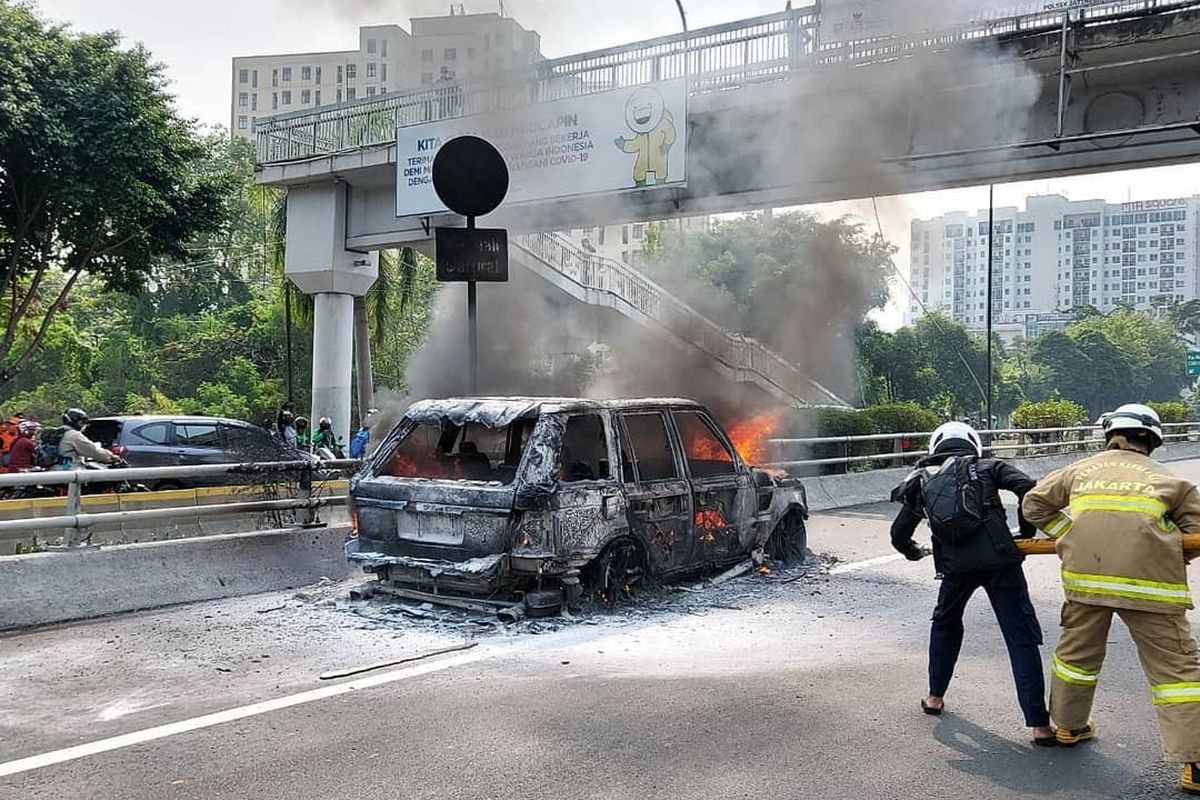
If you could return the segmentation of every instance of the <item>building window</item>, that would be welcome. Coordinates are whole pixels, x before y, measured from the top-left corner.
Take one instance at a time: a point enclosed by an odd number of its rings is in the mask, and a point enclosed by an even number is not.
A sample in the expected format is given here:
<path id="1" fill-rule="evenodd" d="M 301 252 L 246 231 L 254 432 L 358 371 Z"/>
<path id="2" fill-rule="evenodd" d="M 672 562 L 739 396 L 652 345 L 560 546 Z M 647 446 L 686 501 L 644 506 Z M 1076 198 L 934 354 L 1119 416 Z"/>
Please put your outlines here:
<path id="1" fill-rule="evenodd" d="M 388 67 L 387 63 L 382 63 L 380 66 L 380 77 L 382 81 L 387 81 L 388 77 Z"/>
<path id="2" fill-rule="evenodd" d="M 272 110 L 277 110 L 279 105 L 279 94 L 276 92 L 272 92 Z"/>
<path id="3" fill-rule="evenodd" d="M 424 62 L 433 62 L 434 52 L 432 49 L 423 49 L 421 55 L 421 60 Z"/>
<path id="4" fill-rule="evenodd" d="M 277 87 L 279 83 L 279 69 L 272 69 L 272 86 Z"/>
<path id="5" fill-rule="evenodd" d="M 284 67 L 282 70 L 282 78 L 283 82 L 287 83 L 292 81 L 292 67 Z"/>
<path id="6" fill-rule="evenodd" d="M 251 78 L 252 82 L 252 88 L 258 88 L 258 71 L 253 69 Z"/>
<path id="7" fill-rule="evenodd" d="M 301 95 L 301 100 L 302 104 L 307 105 L 311 103 L 311 90 L 303 89 Z"/>
<path id="8" fill-rule="evenodd" d="M 292 101 L 292 92 L 289 90 L 284 90 L 282 93 L 282 101 L 283 105 L 290 105 Z"/>
<path id="9" fill-rule="evenodd" d="M 366 78 L 373 78 L 377 77 L 377 66 L 376 62 L 368 62 L 366 65 Z"/>
<path id="10" fill-rule="evenodd" d="M 311 81 L 313 76 L 312 73 L 312 66 L 301 66 L 301 81 Z"/>
<path id="11" fill-rule="evenodd" d="M 357 75 L 357 64 L 351 63 L 346 65 L 346 76 L 347 80 L 352 80 L 356 79 Z"/>
<path id="12" fill-rule="evenodd" d="M 257 111 L 258 107 L 258 96 L 255 92 L 251 97 L 251 111 Z"/>
<path id="13" fill-rule="evenodd" d="M 321 90 L 316 90 L 314 94 L 314 103 L 317 107 L 321 105 Z"/>
<path id="14" fill-rule="evenodd" d="M 249 94 L 246 92 L 240 92 L 238 96 L 238 108 L 247 108 L 249 105 Z"/>
<path id="15" fill-rule="evenodd" d="M 315 66 L 315 84 L 320 85 L 322 81 L 322 66 Z"/>
<path id="16" fill-rule="evenodd" d="M 381 56 L 385 58 L 388 57 L 388 40 L 384 38 L 381 42 L 380 47 L 381 47 L 380 52 Z"/>
<path id="17" fill-rule="evenodd" d="M 238 126 L 239 130 L 243 130 L 247 129 L 248 125 L 248 118 L 245 116 L 238 116 Z"/>
<path id="18" fill-rule="evenodd" d="M 348 87 L 347 89 L 346 96 L 348 101 L 352 101 L 356 100 L 356 87 Z"/>
<path id="19" fill-rule="evenodd" d="M 343 94 L 342 89 L 338 88 L 336 94 L 336 102 L 340 104 L 343 100 Z"/>
<path id="20" fill-rule="evenodd" d="M 344 69 L 342 65 L 338 65 L 337 70 L 337 81 L 338 85 L 343 83 L 343 71 Z"/>
<path id="21" fill-rule="evenodd" d="M 376 39 L 368 39 L 367 44 L 367 54 L 373 54 L 377 53 L 378 47 L 378 43 Z"/>
<path id="22" fill-rule="evenodd" d="M 365 94 L 369 97 L 375 96 L 376 92 L 376 87 L 372 86 L 368 86 Z"/>
<path id="23" fill-rule="evenodd" d="M 239 83 L 244 84 L 248 83 L 249 79 L 249 69 L 240 69 L 238 75 L 239 73 Z"/>
<path id="24" fill-rule="evenodd" d="M 456 48 L 444 48 L 444 60 L 448 61 L 452 61 L 456 60 L 457 54 Z"/>
<path id="25" fill-rule="evenodd" d="M 382 95 L 386 94 L 388 90 L 386 86 L 380 86 L 379 89 L 379 94 Z"/>

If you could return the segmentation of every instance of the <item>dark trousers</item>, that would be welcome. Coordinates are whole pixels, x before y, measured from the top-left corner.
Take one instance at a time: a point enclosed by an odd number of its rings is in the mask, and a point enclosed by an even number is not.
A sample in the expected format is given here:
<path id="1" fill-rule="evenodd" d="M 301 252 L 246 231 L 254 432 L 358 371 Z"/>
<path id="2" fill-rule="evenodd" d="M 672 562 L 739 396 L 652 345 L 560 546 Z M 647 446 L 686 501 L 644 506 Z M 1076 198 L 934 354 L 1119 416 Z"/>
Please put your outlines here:
<path id="1" fill-rule="evenodd" d="M 1043 642 L 1043 634 L 1031 602 L 1025 577 L 1020 564 L 995 571 L 948 575 L 942 581 L 938 602 L 933 614 L 929 652 L 930 695 L 943 697 L 950 684 L 963 642 L 963 617 L 966 605 L 977 589 L 983 588 L 987 594 L 1002 632 L 1009 655 L 1019 703 L 1029 727 L 1049 725 L 1050 719 L 1045 700 L 1046 691 L 1040 649 Z"/>

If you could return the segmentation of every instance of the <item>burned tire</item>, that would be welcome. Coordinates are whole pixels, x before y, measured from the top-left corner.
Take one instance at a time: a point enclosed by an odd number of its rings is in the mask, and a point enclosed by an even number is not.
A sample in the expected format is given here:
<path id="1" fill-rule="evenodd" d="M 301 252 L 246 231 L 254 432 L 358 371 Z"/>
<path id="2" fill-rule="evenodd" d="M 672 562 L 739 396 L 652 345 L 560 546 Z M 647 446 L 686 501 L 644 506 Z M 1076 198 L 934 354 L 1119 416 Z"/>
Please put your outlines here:
<path id="1" fill-rule="evenodd" d="M 802 511 L 792 509 L 779 522 L 764 546 L 764 552 L 769 558 L 786 566 L 796 566 L 805 563 L 808 555 L 806 526 Z"/>
<path id="2" fill-rule="evenodd" d="M 589 566 L 586 577 L 589 594 L 593 601 L 608 609 L 620 602 L 630 598 L 638 585 L 646 576 L 646 560 L 643 550 L 634 539 L 619 539 L 609 544 Z"/>

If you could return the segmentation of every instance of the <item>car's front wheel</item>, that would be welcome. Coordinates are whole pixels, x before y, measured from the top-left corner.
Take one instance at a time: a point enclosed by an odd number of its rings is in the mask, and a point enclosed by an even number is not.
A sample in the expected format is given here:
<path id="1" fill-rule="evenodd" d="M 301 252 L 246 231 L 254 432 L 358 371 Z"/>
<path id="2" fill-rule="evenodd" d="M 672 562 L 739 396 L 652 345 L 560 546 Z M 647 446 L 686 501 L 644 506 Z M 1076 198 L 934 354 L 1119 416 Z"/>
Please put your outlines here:
<path id="1" fill-rule="evenodd" d="M 625 538 L 612 541 L 588 567 L 586 577 L 592 599 L 605 607 L 611 607 L 622 600 L 631 597 L 635 589 L 646 578 L 646 558 L 641 546 L 633 539 Z"/>
<path id="2" fill-rule="evenodd" d="M 798 509 L 792 509 L 780 520 L 764 546 L 764 553 L 774 561 L 790 566 L 804 564 L 808 556 L 806 523 L 802 512 Z"/>

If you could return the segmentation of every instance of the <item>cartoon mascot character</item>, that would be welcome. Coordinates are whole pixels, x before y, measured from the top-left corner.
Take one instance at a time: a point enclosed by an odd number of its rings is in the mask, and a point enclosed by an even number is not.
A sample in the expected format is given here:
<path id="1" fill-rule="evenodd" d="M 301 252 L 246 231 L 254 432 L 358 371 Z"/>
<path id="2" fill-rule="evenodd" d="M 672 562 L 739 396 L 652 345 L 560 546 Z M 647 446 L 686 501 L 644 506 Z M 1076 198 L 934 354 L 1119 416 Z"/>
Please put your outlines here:
<path id="1" fill-rule="evenodd" d="M 661 184 L 668 181 L 668 166 L 670 149 L 676 140 L 676 132 L 670 111 L 666 109 L 662 95 L 653 87 L 640 87 L 629 97 L 625 110 L 626 123 L 635 135 L 631 138 L 619 137 L 615 139 L 616 146 L 624 152 L 636 155 L 633 173 L 635 185 L 640 188 L 648 185 L 648 175 L 654 173 L 654 183 Z"/>

